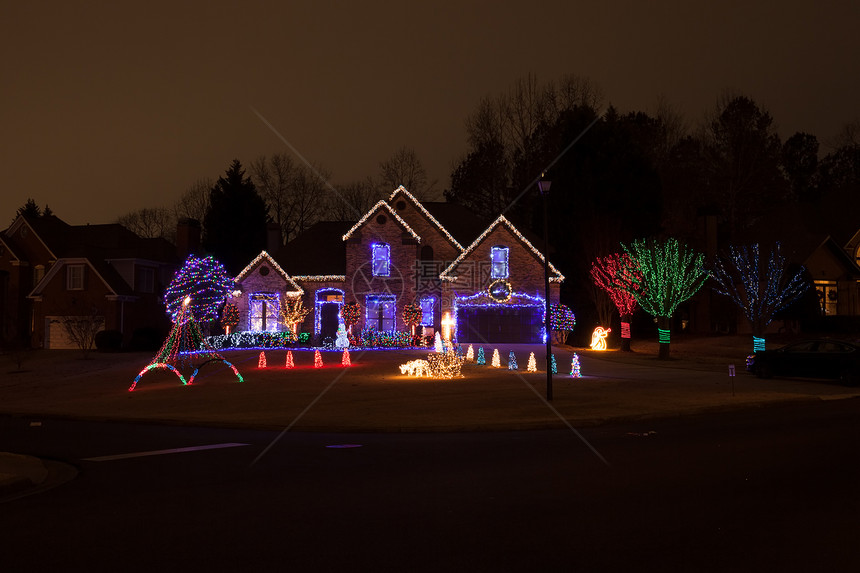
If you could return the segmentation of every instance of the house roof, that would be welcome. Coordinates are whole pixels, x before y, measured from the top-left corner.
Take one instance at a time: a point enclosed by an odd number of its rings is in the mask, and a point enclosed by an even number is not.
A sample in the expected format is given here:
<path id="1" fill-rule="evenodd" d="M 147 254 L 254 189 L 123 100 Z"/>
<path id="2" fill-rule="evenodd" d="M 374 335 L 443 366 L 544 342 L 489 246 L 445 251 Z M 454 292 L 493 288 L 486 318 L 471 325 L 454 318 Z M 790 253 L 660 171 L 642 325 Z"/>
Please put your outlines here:
<path id="1" fill-rule="evenodd" d="M 112 265 L 104 260 L 80 257 L 59 258 L 38 284 L 34 288 L 28 296 L 30 298 L 41 296 L 43 291 L 67 265 L 83 264 L 89 267 L 97 278 L 107 287 L 110 295 L 135 297 L 133 291 Z"/>
<path id="2" fill-rule="evenodd" d="M 275 257 L 285 269 L 289 269 L 294 277 L 303 276 L 344 275 L 346 267 L 346 247 L 342 237 L 354 224 L 353 222 L 333 221 L 322 221 L 314 224 L 275 253 Z"/>
<path id="3" fill-rule="evenodd" d="M 446 202 L 427 202 L 423 205 L 439 222 L 462 245 L 468 245 L 487 228 L 491 221 L 481 217 L 471 210 L 459 204 Z M 461 250 L 465 249 L 461 246 Z"/>
<path id="4" fill-rule="evenodd" d="M 234 278 L 234 282 L 240 282 L 253 270 L 261 263 L 266 263 L 273 267 L 284 279 L 291 288 L 292 286 L 293 292 L 303 293 L 304 291 L 274 259 L 268 252 L 264 250 L 252 261 Z"/>
<path id="5" fill-rule="evenodd" d="M 421 243 L 421 238 L 394 210 L 386 201 L 380 200 L 348 231 L 342 237 L 343 241 L 348 240 L 356 230 L 360 228 L 372 215 L 381 209 L 387 210 L 390 215 L 418 242 Z"/>
<path id="6" fill-rule="evenodd" d="M 500 225 L 505 225 L 542 263 L 544 260 L 544 255 L 534 247 L 530 241 L 506 218 L 501 214 L 496 220 L 463 251 L 458 258 L 453 261 L 451 265 L 440 274 L 440 279 L 445 280 L 454 280 L 458 277 L 454 272 L 461 261 L 465 260 L 475 249 L 494 229 Z M 563 281 L 565 277 L 553 266 L 551 262 L 548 262 L 549 271 L 555 275 L 550 277 L 550 282 L 559 282 Z"/>
<path id="7" fill-rule="evenodd" d="M 132 258 L 178 263 L 174 246 L 163 238 L 142 238 L 120 224 L 79 225 L 72 227 L 54 215 L 38 217 L 30 217 L 20 216 L 7 231 L 7 236 L 11 236 L 22 225 L 27 225 L 55 259 L 74 257 L 81 257 L 105 259 Z"/>
<path id="8" fill-rule="evenodd" d="M 426 209 L 424 205 L 415 198 L 405 187 L 401 185 L 389 196 L 389 204 L 393 204 L 394 199 L 398 196 L 402 196 L 412 202 L 425 217 L 435 226 L 439 229 L 442 233 L 458 250 L 462 251 L 463 247 L 452 234 L 447 230 L 443 224 Z"/>
<path id="9" fill-rule="evenodd" d="M 855 261 L 831 236 L 827 236 L 818 247 L 810 253 L 808 257 L 804 260 L 804 266 L 808 267 L 808 261 L 814 254 L 820 250 L 824 250 L 829 251 L 848 273 L 855 278 L 860 278 L 860 268 Z"/>

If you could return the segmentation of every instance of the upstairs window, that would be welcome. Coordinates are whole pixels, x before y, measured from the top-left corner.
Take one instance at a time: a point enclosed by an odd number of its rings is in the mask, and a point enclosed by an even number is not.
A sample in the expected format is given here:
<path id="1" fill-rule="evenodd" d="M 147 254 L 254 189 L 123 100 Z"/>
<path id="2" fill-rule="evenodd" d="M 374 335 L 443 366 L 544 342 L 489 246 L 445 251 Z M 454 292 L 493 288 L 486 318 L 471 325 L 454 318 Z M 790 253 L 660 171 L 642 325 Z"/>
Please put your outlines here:
<path id="1" fill-rule="evenodd" d="M 155 270 L 151 267 L 137 267 L 136 282 L 136 291 L 143 293 L 155 293 Z"/>
<path id="2" fill-rule="evenodd" d="M 509 247 L 497 246 L 491 248 L 491 277 L 494 279 L 504 279 L 509 277 Z"/>
<path id="3" fill-rule="evenodd" d="M 84 290 L 84 265 L 68 265 L 66 268 L 66 290 Z"/>
<path id="4" fill-rule="evenodd" d="M 390 276 L 390 245 L 383 243 L 374 243 L 372 246 L 372 272 L 373 276 Z"/>

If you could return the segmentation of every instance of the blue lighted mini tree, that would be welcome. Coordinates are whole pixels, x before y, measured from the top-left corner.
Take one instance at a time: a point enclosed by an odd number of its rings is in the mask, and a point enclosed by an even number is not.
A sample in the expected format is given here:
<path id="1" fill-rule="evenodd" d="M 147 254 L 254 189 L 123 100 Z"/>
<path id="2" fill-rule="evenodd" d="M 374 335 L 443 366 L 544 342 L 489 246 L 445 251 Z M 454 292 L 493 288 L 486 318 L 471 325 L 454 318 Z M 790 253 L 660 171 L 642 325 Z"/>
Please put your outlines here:
<path id="1" fill-rule="evenodd" d="M 476 360 L 476 364 L 479 365 L 485 365 L 486 363 L 483 347 L 479 347 Z"/>
<path id="2" fill-rule="evenodd" d="M 513 350 L 511 350 L 509 356 L 508 370 L 517 370 L 518 366 L 515 354 Z"/>
<path id="3" fill-rule="evenodd" d="M 728 256 L 715 258 L 712 276 L 717 284 L 713 289 L 718 293 L 728 297 L 742 310 L 752 329 L 755 351 L 765 350 L 764 332 L 776 313 L 797 301 L 809 286 L 809 282 L 804 276 L 803 266 L 793 275 L 788 274 L 786 260 L 780 251 L 780 244 L 776 243 L 769 255 L 765 268 L 760 260 L 760 244 L 738 247 L 730 247 Z"/>

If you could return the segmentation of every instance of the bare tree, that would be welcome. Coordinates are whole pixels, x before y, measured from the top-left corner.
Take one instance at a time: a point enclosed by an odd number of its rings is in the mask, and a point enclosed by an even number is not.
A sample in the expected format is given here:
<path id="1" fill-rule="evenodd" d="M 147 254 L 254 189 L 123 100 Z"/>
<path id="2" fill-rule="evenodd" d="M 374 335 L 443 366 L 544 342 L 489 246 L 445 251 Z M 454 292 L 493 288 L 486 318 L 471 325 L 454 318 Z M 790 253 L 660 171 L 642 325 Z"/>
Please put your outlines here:
<path id="1" fill-rule="evenodd" d="M 280 226 L 283 239 L 288 240 L 293 231 L 295 215 L 295 202 L 292 196 L 292 187 L 297 171 L 297 167 L 290 156 L 285 154 L 274 154 L 268 159 L 263 155 L 251 163 L 250 168 L 254 182 L 259 192 L 268 205 L 270 217 Z"/>
<path id="2" fill-rule="evenodd" d="M 330 192 L 327 210 L 328 215 L 334 220 L 343 221 L 356 221 L 370 209 L 377 202 L 388 195 L 373 178 L 369 176 L 365 179 L 337 186 L 335 192 Z"/>
<path id="3" fill-rule="evenodd" d="M 426 172 L 414 149 L 404 145 L 397 149 L 390 159 L 380 162 L 380 183 L 385 190 L 392 191 L 400 185 L 402 185 L 420 200 L 426 200 L 430 198 L 438 181 L 430 181 Z"/>
<path id="4" fill-rule="evenodd" d="M 294 209 L 294 224 L 287 239 L 300 234 L 320 219 L 324 211 L 325 203 L 324 198 L 329 190 L 327 182 L 331 174 L 320 165 L 299 165 L 293 178 L 292 193 Z"/>
<path id="5" fill-rule="evenodd" d="M 209 205 L 210 194 L 211 190 L 214 185 L 214 181 L 209 178 L 202 178 L 197 180 L 188 187 L 174 206 L 174 214 L 177 220 L 188 218 L 202 222 Z"/>
<path id="6" fill-rule="evenodd" d="M 69 340 L 72 341 L 81 352 L 84 359 L 88 358 L 89 353 L 95 346 L 95 338 L 97 333 L 103 329 L 105 321 L 97 305 L 88 302 L 79 305 L 75 305 L 75 311 L 79 311 L 81 308 L 86 309 L 86 313 L 77 315 L 69 315 L 62 317 L 61 322 L 63 328 Z"/>
<path id="7" fill-rule="evenodd" d="M 142 238 L 162 238 L 173 241 L 175 234 L 175 216 L 169 209 L 157 207 L 155 208 L 144 208 L 134 211 L 128 213 L 119 217 L 116 221 Z"/>

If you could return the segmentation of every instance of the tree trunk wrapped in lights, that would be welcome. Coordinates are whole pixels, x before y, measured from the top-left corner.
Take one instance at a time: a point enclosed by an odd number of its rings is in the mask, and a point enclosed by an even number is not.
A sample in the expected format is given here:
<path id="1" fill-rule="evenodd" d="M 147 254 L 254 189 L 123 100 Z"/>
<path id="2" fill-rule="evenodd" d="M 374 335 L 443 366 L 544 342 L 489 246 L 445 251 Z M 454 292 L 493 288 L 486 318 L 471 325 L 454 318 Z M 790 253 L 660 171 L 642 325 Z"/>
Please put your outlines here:
<path id="1" fill-rule="evenodd" d="M 659 359 L 668 359 L 670 354 L 671 318 L 679 305 L 693 296 L 701 288 L 709 274 L 704 268 L 704 255 L 696 252 L 676 239 L 670 238 L 662 242 L 652 239 L 640 239 L 629 245 L 622 245 L 629 257 L 629 266 L 626 272 L 630 277 L 628 292 L 634 296 L 641 307 L 658 320 Z M 634 271 L 638 271 L 640 275 L 635 275 Z"/>
<path id="2" fill-rule="evenodd" d="M 637 305 L 637 297 L 632 293 L 636 292 L 637 284 L 641 283 L 642 277 L 635 264 L 627 254 L 614 253 L 604 257 L 598 257 L 592 264 L 590 272 L 592 279 L 596 286 L 606 291 L 619 313 L 621 324 L 621 351 L 631 351 L 630 324 Z"/>
<path id="3" fill-rule="evenodd" d="M 728 256 L 715 258 L 712 276 L 717 284 L 713 289 L 718 293 L 728 297 L 742 310 L 751 327 L 754 341 L 754 351 L 764 350 L 764 337 L 766 328 L 772 321 L 775 314 L 798 300 L 809 287 L 809 281 L 804 278 L 804 269 L 800 268 L 793 276 L 789 276 L 785 257 L 780 253 L 780 246 L 778 242 L 769 255 L 766 269 L 761 266 L 759 244 L 739 247 L 730 247 Z"/>

